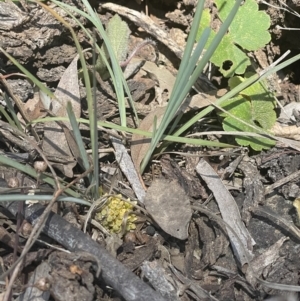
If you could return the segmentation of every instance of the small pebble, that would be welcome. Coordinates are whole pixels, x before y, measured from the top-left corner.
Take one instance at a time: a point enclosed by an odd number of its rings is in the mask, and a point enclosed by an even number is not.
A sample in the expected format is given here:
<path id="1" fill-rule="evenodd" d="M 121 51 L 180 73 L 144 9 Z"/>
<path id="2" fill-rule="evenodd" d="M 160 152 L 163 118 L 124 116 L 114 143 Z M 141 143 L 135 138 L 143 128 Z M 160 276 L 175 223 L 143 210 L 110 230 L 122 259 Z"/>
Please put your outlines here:
<path id="1" fill-rule="evenodd" d="M 135 244 L 137 241 L 137 240 L 136 236 L 134 232 L 130 232 L 126 233 L 126 234 L 124 238 L 124 242 L 127 243 L 131 242 Z"/>
<path id="2" fill-rule="evenodd" d="M 18 178 L 14 177 L 12 177 L 7 180 L 7 184 L 9 188 L 15 188 L 19 187 L 19 182 Z"/>
<path id="3" fill-rule="evenodd" d="M 29 222 L 25 221 L 24 221 L 21 228 L 21 232 L 24 237 L 28 237 L 31 234 L 33 226 L 32 228 L 32 226 Z"/>
<path id="4" fill-rule="evenodd" d="M 154 227 L 152 226 L 148 226 L 146 229 L 146 233 L 151 236 L 153 236 L 155 233 L 156 232 Z"/>
<path id="5" fill-rule="evenodd" d="M 47 169 L 47 165 L 46 162 L 42 161 L 35 161 L 33 167 L 34 165 L 34 169 L 38 172 L 40 173 L 45 171 Z"/>

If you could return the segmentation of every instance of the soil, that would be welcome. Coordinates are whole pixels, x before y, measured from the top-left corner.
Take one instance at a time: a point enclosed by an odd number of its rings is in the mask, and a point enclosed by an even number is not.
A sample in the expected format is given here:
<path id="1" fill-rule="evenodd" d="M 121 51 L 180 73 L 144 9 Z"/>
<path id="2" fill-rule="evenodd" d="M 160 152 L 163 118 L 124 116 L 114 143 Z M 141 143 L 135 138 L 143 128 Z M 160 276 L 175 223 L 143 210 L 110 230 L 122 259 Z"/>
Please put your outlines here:
<path id="1" fill-rule="evenodd" d="M 297 300 L 300 282 L 299 242 L 300 238 L 300 184 L 299 179 L 300 157 L 299 148 L 278 144 L 270 150 L 256 152 L 248 148 L 222 149 L 173 144 L 167 148 L 166 153 L 152 160 L 142 177 L 144 185 L 149 191 L 139 213 L 136 229 L 123 236 L 111 236 L 92 223 L 88 226 L 86 235 L 82 232 L 87 214 L 87 207 L 73 203 L 61 202 L 53 208 L 42 234 L 28 253 L 11 288 L 3 281 L 0 287 L 1 292 L 12 292 L 5 300 L 29 300 L 31 294 L 37 294 L 49 300 L 180 300 L 184 301 L 195 300 L 265 300 L 274 296 L 273 300 Z M 131 32 L 128 53 L 134 52 L 135 69 L 126 79 L 139 116 L 141 120 L 168 101 L 192 21 L 196 0 L 131 1 L 110 2 L 119 5 L 117 11 L 106 2 L 90 1 L 105 26 L 116 12 L 128 23 Z M 13 57 L 42 82 L 54 91 L 77 53 L 70 31 L 47 11 L 33 3 L 14 4 L 0 2 L 0 47 Z M 0 50 L 0 103 L 1 107 L 0 134 L 0 150 L 7 158 L 31 167 L 34 161 L 43 159 L 33 141 L 34 132 L 43 141 L 47 127 L 41 123 L 32 129 L 23 129 L 26 135 L 9 125 L 10 105 L 14 108 L 21 123 L 28 122 L 27 117 L 38 118 L 47 114 L 39 105 L 40 94 L 30 79 L 24 78 L 17 67 Z M 261 72 L 290 49 L 289 58 L 299 53 L 300 45 L 297 28 L 300 28 L 300 1 L 259 1 L 259 9 L 264 11 L 271 17 L 271 42 L 261 50 L 247 53 L 256 72 Z M 34 205 L 27 205 L 25 210 L 14 202 L 4 202 L 2 207 L 0 233 L 2 263 L 1 274 L 10 268 L 22 251 L 33 226 L 37 223 L 49 199 Z M 126 148 L 135 143 L 135 136 L 122 135 L 104 129 L 99 132 L 100 184 L 103 191 L 138 200 L 138 194 L 132 190 L 133 184 L 119 164 L 118 155 L 112 136 L 120 138 Z M 231 232 L 240 233 L 237 228 L 230 230 L 219 216 L 224 217 L 216 192 L 209 181 L 197 169 L 199 162 L 210 164 L 212 173 L 222 180 L 222 185 L 235 201 L 238 213 L 228 206 L 233 221 L 239 218 L 248 236 L 244 258 L 239 258 L 240 250 L 235 250 Z M 299 101 L 300 70 L 298 61 L 275 74 L 270 80 L 270 87 L 282 106 Z M 19 182 L 15 188 L 19 194 L 27 194 L 32 186 L 53 194 L 55 186 L 38 171 L 37 180 L 23 171 L 8 167 L 11 163 L 1 161 L 1 192 L 13 187 L 12 180 Z M 97 120 L 121 125 L 116 96 L 110 78 L 104 81 L 99 79 L 95 95 Z M 82 164 L 72 151 L 61 156 L 46 153 L 48 149 L 42 148 L 58 175 L 69 183 L 82 171 Z M 198 79 L 199 93 L 214 98 L 217 92 L 228 86 L 228 82 L 213 65 L 211 71 Z M 52 8 L 71 25 L 83 49 L 93 49 L 93 44 L 76 22 L 61 9 L 52 4 Z M 81 102 L 77 117 L 88 118 L 87 92 L 80 77 L 77 96 L 73 85 L 70 90 Z M 89 127 L 83 124 L 80 128 L 86 149 L 91 149 Z M 90 189 L 85 178 L 72 190 L 82 192 Z M 127 122 L 130 127 L 136 127 L 131 108 L 127 106 Z M 232 143 L 231 138 L 209 135 L 210 140 Z M 75 16 L 92 33 L 92 25 L 76 12 Z M 72 143 L 65 135 L 68 129 L 59 127 L 63 143 Z M 126 8 L 141 12 L 140 19 L 126 14 Z M 81 1 L 65 0 L 64 2 L 84 10 Z M 93 50 L 87 50 L 84 57 L 92 67 Z M 146 13 L 158 29 L 143 20 Z M 206 1 L 205 6 L 215 10 L 213 1 Z M 187 134 L 196 133 L 204 128 L 191 128 Z M 66 253 L 55 249 L 62 246 L 73 253 Z M 185 114 L 187 120 L 196 113 L 192 110 Z M 216 17 L 212 23 L 212 27 L 219 27 L 219 21 Z M 25 113 L 20 110 L 19 100 L 25 107 Z M 164 215 L 167 210 L 172 216 L 170 220 Z M 237 245 L 243 245 L 242 238 L 237 238 Z M 77 66 L 67 77 L 77 73 Z M 135 53 L 141 42 L 146 44 Z"/>

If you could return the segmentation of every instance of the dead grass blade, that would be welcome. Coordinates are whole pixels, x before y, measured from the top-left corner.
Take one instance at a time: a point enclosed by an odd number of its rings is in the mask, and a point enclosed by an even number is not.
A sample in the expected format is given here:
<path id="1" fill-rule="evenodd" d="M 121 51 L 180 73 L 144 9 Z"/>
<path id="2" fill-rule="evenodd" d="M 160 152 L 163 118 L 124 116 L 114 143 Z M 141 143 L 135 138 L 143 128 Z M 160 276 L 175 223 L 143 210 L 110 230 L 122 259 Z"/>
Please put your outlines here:
<path id="1" fill-rule="evenodd" d="M 218 175 L 210 165 L 203 159 L 201 159 L 196 168 L 197 173 L 199 174 L 206 183 L 214 195 L 223 219 L 226 224 L 230 225 L 230 228 L 226 228 L 235 254 L 240 262 L 241 266 L 249 262 L 248 260 L 253 258 L 253 249 L 252 247 L 255 243 L 253 239 L 247 229 L 243 223 L 236 203 L 232 196 L 226 188 L 222 182 Z M 232 233 L 231 229 L 234 229 L 237 234 L 238 234 L 239 240 L 236 239 L 235 233 Z M 245 251 L 247 252 L 247 257 L 244 256 Z M 240 244 L 241 241 L 243 245 Z"/>
<path id="2" fill-rule="evenodd" d="M 110 136 L 110 138 L 115 149 L 115 154 L 116 160 L 117 160 L 122 171 L 127 178 L 131 185 L 131 186 L 135 193 L 140 203 L 144 203 L 145 194 L 145 190 L 137 172 L 131 159 L 126 149 L 121 140 L 114 137 Z"/>

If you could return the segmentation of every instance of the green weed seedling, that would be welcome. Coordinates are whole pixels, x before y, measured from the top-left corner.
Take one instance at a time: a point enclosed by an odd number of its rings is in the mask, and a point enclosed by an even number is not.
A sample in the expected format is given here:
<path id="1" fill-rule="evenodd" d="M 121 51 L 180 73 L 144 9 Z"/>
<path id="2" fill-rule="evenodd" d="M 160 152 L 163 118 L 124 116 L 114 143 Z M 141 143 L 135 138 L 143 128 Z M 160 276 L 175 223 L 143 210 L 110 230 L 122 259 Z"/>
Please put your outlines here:
<path id="1" fill-rule="evenodd" d="M 227 32 L 220 43 L 210 60 L 213 64 L 219 67 L 219 71 L 226 77 L 232 77 L 229 81 L 229 87 L 232 89 L 249 78 L 252 74 L 246 74 L 244 78 L 238 76 L 233 78 L 234 74 L 245 74 L 246 70 L 251 63 L 245 51 L 255 51 L 265 46 L 271 39 L 268 29 L 270 26 L 270 17 L 264 12 L 258 10 L 258 6 L 255 0 L 246 0 L 239 9 Z M 263 82 L 257 82 L 242 91 L 236 96 L 223 102 L 221 106 L 227 113 L 220 113 L 223 118 L 223 129 L 226 131 L 236 131 L 258 133 L 262 133 L 261 129 L 266 131 L 270 130 L 275 123 L 276 119 L 274 98 L 268 91 Z M 244 137 L 235 139 L 238 144 L 244 146 L 249 146 L 253 149 L 259 151 L 263 149 L 267 149 L 275 145 L 275 141 L 267 138 L 253 137 Z M 220 0 L 215 1 L 218 11 L 218 16 L 223 23 L 232 8 L 235 1 L 231 0 L 225 2 Z M 204 9 L 203 16 L 197 34 L 197 38 L 201 36 L 205 27 L 211 25 L 211 14 L 209 9 Z M 212 30 L 208 39 L 207 48 L 217 33 Z"/>
<path id="2" fill-rule="evenodd" d="M 213 64 L 217 66 L 222 74 L 226 77 L 230 77 L 236 74 L 245 74 L 246 68 L 250 65 L 250 61 L 245 52 L 246 51 L 254 51 L 260 49 L 270 42 L 271 37 L 268 31 L 271 23 L 270 18 L 265 12 L 258 10 L 258 6 L 255 0 L 246 0 L 242 6 L 240 7 L 231 24 L 228 31 L 224 36 L 218 47 L 215 51 L 210 60 Z M 218 15 L 223 23 L 230 12 L 236 0 L 230 0 L 226 1 L 220 0 L 216 0 L 215 3 L 218 9 Z M 198 41 L 202 34 L 205 28 L 210 26 L 212 16 L 209 9 L 204 9 L 201 21 L 197 34 L 196 41 Z M 216 35 L 216 31 L 211 31 L 206 48 L 208 47 Z"/>
<path id="3" fill-rule="evenodd" d="M 224 112 L 220 114 L 224 118 L 223 123 L 223 129 L 226 131 L 237 131 L 258 133 L 260 132 L 254 128 L 259 127 L 264 130 L 268 131 L 272 128 L 276 121 L 276 114 L 274 110 L 275 106 L 274 98 L 265 86 L 263 82 L 256 82 L 241 92 L 236 96 L 222 103 L 221 107 L 231 114 L 230 116 Z M 253 137 L 244 137 L 235 139 L 238 144 L 244 146 L 249 146 L 256 151 L 260 151 L 263 149 L 267 149 L 275 145 L 275 141 L 267 138 Z M 254 74 L 246 73 L 245 78 L 239 76 L 233 77 L 229 80 L 229 85 L 231 89 L 237 86 L 246 79 Z M 246 122 L 244 123 L 233 117 L 237 117 Z"/>

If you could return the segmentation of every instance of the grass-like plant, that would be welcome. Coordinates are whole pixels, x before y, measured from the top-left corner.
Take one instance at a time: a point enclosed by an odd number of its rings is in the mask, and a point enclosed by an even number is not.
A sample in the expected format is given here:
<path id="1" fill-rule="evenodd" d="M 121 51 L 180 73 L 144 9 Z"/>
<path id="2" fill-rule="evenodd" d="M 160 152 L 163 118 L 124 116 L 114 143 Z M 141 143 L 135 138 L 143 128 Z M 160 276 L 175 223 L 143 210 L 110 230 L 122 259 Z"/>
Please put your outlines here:
<path id="1" fill-rule="evenodd" d="M 96 120 L 95 100 L 92 94 L 92 87 L 90 79 L 90 72 L 85 60 L 81 47 L 72 28 L 65 20 L 44 4 L 36 0 L 32 0 L 42 6 L 50 12 L 70 30 L 79 54 L 87 96 L 89 119 L 76 119 L 70 105 L 67 106 L 68 117 L 48 117 L 34 122 L 63 121 L 70 121 L 77 144 L 79 148 L 82 166 L 91 184 L 91 194 L 87 196 L 88 201 L 97 199 L 99 195 L 98 164 L 98 128 L 103 127 L 125 132 L 134 133 L 151 138 L 151 144 L 141 166 L 141 173 L 145 169 L 158 145 L 162 144 L 161 150 L 172 142 L 176 142 L 207 146 L 222 147 L 228 147 L 228 144 L 198 139 L 192 139 L 181 136 L 185 131 L 194 125 L 197 121 L 210 113 L 216 108 L 225 116 L 229 116 L 233 119 L 256 131 L 251 133 L 235 132 L 235 135 L 266 137 L 276 140 L 271 134 L 255 125 L 251 124 L 228 111 L 224 110 L 222 103 L 227 101 L 255 83 L 259 82 L 271 74 L 285 67 L 299 59 L 300 54 L 276 66 L 271 68 L 260 74 L 256 74 L 247 78 L 212 105 L 202 110 L 190 120 L 179 127 L 180 119 L 176 117 L 179 110 L 190 90 L 219 45 L 223 37 L 226 33 L 243 0 L 237 0 L 227 18 L 205 52 L 203 51 L 208 40 L 210 29 L 205 28 L 194 50 L 194 43 L 204 7 L 204 0 L 199 0 L 197 6 L 192 26 L 173 90 L 170 96 L 169 102 L 161 123 L 154 121 L 153 133 L 127 127 L 126 118 L 125 92 L 134 108 L 134 104 L 131 99 L 129 90 L 113 48 L 100 20 L 87 0 L 81 0 L 87 10 L 85 12 L 56 0 L 50 0 L 66 10 L 70 15 L 75 11 L 89 20 L 97 30 L 104 42 L 110 60 L 110 64 L 105 54 L 99 45 L 95 46 L 108 71 L 116 92 L 120 115 L 121 125 Z M 55 193 L 51 196 L 47 195 L 32 196 L 24 195 L 0 195 L 0 201 L 20 201 L 30 199 L 51 200 L 50 205 L 56 200 L 77 202 L 87 206 L 90 202 L 84 201 L 84 193 L 77 190 L 69 184 L 45 174 L 40 175 L 31 167 L 19 163 L 0 155 L 0 163 L 13 167 L 35 178 L 39 177 L 43 181 L 57 188 L 55 192 L 62 191 L 72 197 L 62 197 Z M 78 122 L 89 124 L 93 155 L 93 172 L 88 175 L 92 167 L 86 152 L 78 126 Z M 0 47 L 1 51 L 42 91 L 51 97 L 55 97 L 39 80 L 32 75 L 13 58 Z M 13 111 L 10 118 L 6 113 L 6 117 L 10 124 L 20 131 L 21 129 Z M 94 38 L 80 22 L 74 18 L 89 38 L 93 40 Z"/>
<path id="2" fill-rule="evenodd" d="M 211 30 L 206 27 L 194 50 L 194 43 L 201 20 L 204 4 L 204 0 L 199 0 L 182 60 L 168 104 L 167 108 L 161 122 L 155 126 L 153 133 L 130 128 L 126 126 L 125 92 L 133 104 L 128 87 L 111 43 L 98 16 L 87 0 L 81 0 L 87 10 L 85 12 L 56 0 L 51 1 L 66 10 L 76 21 L 91 40 L 95 39 L 85 27 L 73 16 L 73 11 L 88 19 L 96 29 L 103 40 L 107 54 L 99 45 L 95 46 L 103 62 L 105 63 L 115 89 L 119 107 L 121 125 L 97 121 L 95 114 L 95 101 L 92 96 L 92 91 L 90 79 L 90 73 L 84 58 L 81 47 L 71 26 L 56 13 L 44 4 L 36 0 L 32 0 L 49 11 L 70 30 L 79 54 L 86 89 L 89 115 L 89 120 L 81 119 L 76 120 L 72 113 L 72 108 L 68 106 L 67 110 L 80 151 L 84 169 L 88 170 L 90 166 L 78 128 L 77 122 L 90 123 L 90 136 L 92 144 L 94 171 L 89 183 L 94 185 L 92 197 L 98 198 L 98 141 L 97 132 L 99 126 L 137 134 L 151 138 L 151 144 L 141 166 L 142 173 L 150 160 L 153 153 L 162 141 L 186 143 L 197 145 L 220 147 L 228 147 L 228 144 L 209 141 L 202 139 L 192 139 L 179 136 L 199 120 L 208 114 L 216 107 L 224 111 L 220 106 L 220 104 L 236 95 L 247 87 L 299 59 L 300 55 L 294 57 L 262 74 L 256 74 L 244 81 L 218 100 L 215 104 L 204 109 L 182 126 L 178 127 L 180 120 L 175 118 L 178 111 L 195 82 L 214 53 L 227 31 L 243 0 L 237 0 L 227 18 L 205 52 L 203 52 Z M 40 82 L 15 60 L 2 49 L 0 49 L 5 55 L 45 93 L 53 97 L 52 93 Z M 235 116 L 231 117 L 257 130 L 250 135 L 258 136 L 263 135 L 275 140 L 276 138 L 264 130 L 254 125 L 249 124 Z M 43 122 L 69 119 L 62 117 L 48 117 L 34 122 Z M 166 132 L 172 122 L 171 130 L 176 132 Z M 107 58 L 108 53 L 110 64 Z M 226 112 L 230 117 L 230 112 Z"/>
<path id="3" fill-rule="evenodd" d="M 141 165 L 141 171 L 142 173 L 150 160 L 153 153 L 160 142 L 166 138 L 166 131 L 173 120 L 193 85 L 218 47 L 240 7 L 242 0 L 237 0 L 228 16 L 224 21 L 219 31 L 211 42 L 207 50 L 203 53 L 207 41 L 210 35 L 210 28 L 205 28 L 194 50 L 193 50 L 200 23 L 204 5 L 204 1 L 200 0 L 198 3 L 180 67 L 176 79 L 165 113 L 161 121 L 153 131 L 150 147 Z M 261 75 L 255 75 L 244 82 L 219 99 L 215 106 L 221 109 L 219 105 L 223 102 L 231 98 L 255 82 L 260 81 L 265 77 L 272 73 L 297 60 L 300 56 L 296 56 L 290 60 L 272 69 Z M 106 34 L 98 18 L 92 10 L 86 0 L 82 0 L 90 16 L 65 4 L 60 5 L 69 10 L 74 10 L 89 19 L 95 26 L 98 29 L 108 51 L 113 49 L 110 44 L 110 40 L 106 38 Z M 210 106 L 202 111 L 191 120 L 176 130 L 171 139 L 187 144 L 186 138 L 179 136 L 201 118 L 211 112 L 214 107 Z M 233 118 L 247 125 L 257 133 L 268 136 L 272 139 L 277 140 L 269 132 L 246 122 L 233 115 Z M 120 70 L 117 66 L 119 63 L 115 56 L 114 51 L 109 52 L 110 59 L 114 68 L 115 75 L 123 79 L 122 73 L 119 74 Z M 212 145 L 214 144 L 204 140 L 199 139 L 196 141 L 188 141 L 197 145 Z M 125 110 L 123 102 L 118 100 L 120 113 Z M 177 118 L 172 124 L 171 130 L 175 128 L 180 120 Z M 123 80 L 122 82 L 129 96 L 126 82 Z M 226 145 L 217 143 L 214 146 L 222 147 Z M 117 127 L 104 123 L 103 126 L 110 127 Z M 116 91 L 121 87 L 114 85 Z M 127 128 L 126 131 L 135 132 Z M 59 5 L 57 0 L 52 1 Z M 149 133 L 143 135 L 149 137 Z M 154 120 L 153 124 L 157 124 Z M 114 74 L 110 73 L 111 77 Z M 172 131 L 167 134 L 172 134 Z"/>

